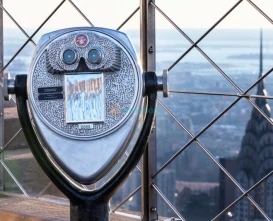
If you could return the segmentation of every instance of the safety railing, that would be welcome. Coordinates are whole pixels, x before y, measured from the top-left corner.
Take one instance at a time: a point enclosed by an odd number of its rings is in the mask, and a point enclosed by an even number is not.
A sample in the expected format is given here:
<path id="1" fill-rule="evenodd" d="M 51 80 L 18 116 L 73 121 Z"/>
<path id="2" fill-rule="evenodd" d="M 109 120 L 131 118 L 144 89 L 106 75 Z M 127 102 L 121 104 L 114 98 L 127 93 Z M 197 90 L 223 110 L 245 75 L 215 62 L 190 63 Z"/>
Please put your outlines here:
<path id="1" fill-rule="evenodd" d="M 220 220 L 233 207 L 237 205 L 239 201 L 245 198 L 259 211 L 261 219 L 272 220 L 260 204 L 256 202 L 251 193 L 267 180 L 272 175 L 272 171 L 255 183 L 248 189 L 243 188 L 237 179 L 220 163 L 218 158 L 212 154 L 208 147 L 201 142 L 200 137 L 239 102 L 244 99 L 273 127 L 273 123 L 269 116 L 252 100 L 253 98 L 266 99 L 273 99 L 272 96 L 255 95 L 250 94 L 257 85 L 270 75 L 273 70 L 273 67 L 263 75 L 254 83 L 245 90 L 241 89 L 229 75 L 211 58 L 201 49 L 200 43 L 243 2 L 246 2 L 265 18 L 269 22 L 273 24 L 272 20 L 254 1 L 248 0 L 239 0 L 229 9 L 206 31 L 195 41 L 191 39 L 189 35 L 172 20 L 171 16 L 164 12 L 164 8 L 160 8 L 154 0 L 140 0 L 139 6 L 133 11 L 128 13 L 128 17 L 118 26 L 117 30 L 122 30 L 126 23 L 140 12 L 140 56 L 144 71 L 156 71 L 156 55 L 157 51 L 156 44 L 156 19 L 155 14 L 163 16 L 181 35 L 192 45 L 174 61 L 171 66 L 164 68 L 172 74 L 172 69 L 177 66 L 194 48 L 217 70 L 219 74 L 225 78 L 227 83 L 234 87 L 237 93 L 230 93 L 203 91 L 188 91 L 184 90 L 170 89 L 170 94 L 183 94 L 188 95 L 234 97 L 233 101 L 196 134 L 192 133 L 190 129 L 176 116 L 162 99 L 158 98 L 158 104 L 188 136 L 189 140 L 166 161 L 157 169 L 156 157 L 157 151 L 156 137 L 157 123 L 152 133 L 150 143 L 144 154 L 142 162 L 142 167 L 138 166 L 134 173 L 142 173 L 142 183 L 134 190 L 122 199 L 120 199 L 120 204 L 111 210 L 114 213 L 126 203 L 131 200 L 137 193 L 142 192 L 142 220 L 157 220 L 160 213 L 158 207 L 159 197 L 167 205 L 180 220 L 186 220 L 181 209 L 175 207 L 175 203 L 170 200 L 162 191 L 157 183 L 157 177 L 194 143 L 195 143 L 230 180 L 238 189 L 240 193 L 236 199 L 210 220 Z M 90 26 L 94 26 L 93 24 L 77 5 L 77 1 L 67 0 L 63 0 L 57 6 L 34 32 L 30 35 L 20 26 L 20 22 L 15 19 L 2 2 L 0 3 L 1 11 L 12 20 L 19 30 L 24 34 L 27 39 L 5 65 L 3 65 L 3 41 L 1 41 L 1 47 L 0 57 L 2 61 L 1 70 L 2 76 L 9 66 L 29 43 L 36 47 L 34 38 L 49 20 L 63 5 L 66 2 L 70 3 L 73 7 L 84 19 Z M 2 138 L 1 148 L 0 152 L 1 156 L 0 162 L 2 166 L 2 170 L 4 169 L 26 197 L 30 197 L 28 193 L 5 162 L 4 152 L 12 142 L 22 132 L 20 127 L 5 145 Z M 35 197 L 41 197 L 53 184 L 49 181 L 45 187 L 37 193 Z M 1 136 L 4 137 L 3 116 L 0 122 L 2 131 Z M 2 172 L 1 187 L 4 192 L 4 181 L 3 170 Z M 4 113 L 4 105 L 1 101 L 1 113 Z M 3 38 L 3 30 L 0 30 L 2 34 L 1 38 Z M 0 27 L 3 29 L 3 23 Z"/>

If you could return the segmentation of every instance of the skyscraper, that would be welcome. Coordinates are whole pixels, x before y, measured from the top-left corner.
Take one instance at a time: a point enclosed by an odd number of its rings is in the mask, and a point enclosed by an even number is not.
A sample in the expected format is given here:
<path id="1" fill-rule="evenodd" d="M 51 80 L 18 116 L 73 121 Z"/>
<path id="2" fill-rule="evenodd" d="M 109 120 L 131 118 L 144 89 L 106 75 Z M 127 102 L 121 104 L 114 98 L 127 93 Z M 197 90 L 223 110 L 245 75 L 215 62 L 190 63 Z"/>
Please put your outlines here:
<path id="1" fill-rule="evenodd" d="M 221 164 L 227 169 L 232 176 L 234 176 L 241 186 L 246 191 L 266 175 L 273 170 L 273 125 L 254 107 L 253 107 L 250 118 L 246 126 L 245 133 L 242 139 L 240 151 L 238 157 L 226 159 L 224 158 L 220 159 Z M 238 202 L 237 202 L 234 208 L 228 211 L 230 215 L 223 216 L 222 220 L 227 221 L 261 221 L 265 220 L 261 214 L 249 200 L 245 197 Z M 251 197 L 268 215 L 271 219 L 273 216 L 273 177 L 269 177 L 266 181 L 261 184 L 254 190 L 249 193 Z M 220 169 L 220 196 L 219 209 L 221 211 L 236 199 L 242 195 L 242 193 Z M 256 105 L 267 117 L 271 118 L 271 110 L 265 98 L 258 97 L 254 100 Z M 260 53 L 259 57 L 260 61 L 259 74 L 258 78 L 262 77 L 263 71 L 263 34 L 261 29 L 260 38 Z M 257 84 L 257 95 L 266 96 L 266 92 L 264 82 L 262 81 Z"/>
<path id="2" fill-rule="evenodd" d="M 237 180 L 244 189 L 247 190 L 251 187 L 272 170 L 273 170 L 273 127 L 254 106 L 251 115 L 246 127 L 245 134 L 242 140 L 241 148 L 238 159 L 238 171 L 236 177 Z M 249 194 L 265 212 L 271 217 L 273 217 L 273 177 L 270 177 L 253 192 Z M 234 217 L 236 221 L 255 221 L 264 220 L 260 213 L 249 200 L 245 198 L 236 204 Z M 270 108 L 266 100 L 262 98 L 256 98 L 255 103 L 263 112 L 266 116 L 271 117 Z M 260 48 L 260 66 L 259 79 L 262 75 L 263 71 L 263 35 L 261 29 Z M 263 80 L 258 84 L 257 95 L 266 96 L 266 93 Z M 242 194 L 238 187 L 235 192 L 236 198 Z"/>

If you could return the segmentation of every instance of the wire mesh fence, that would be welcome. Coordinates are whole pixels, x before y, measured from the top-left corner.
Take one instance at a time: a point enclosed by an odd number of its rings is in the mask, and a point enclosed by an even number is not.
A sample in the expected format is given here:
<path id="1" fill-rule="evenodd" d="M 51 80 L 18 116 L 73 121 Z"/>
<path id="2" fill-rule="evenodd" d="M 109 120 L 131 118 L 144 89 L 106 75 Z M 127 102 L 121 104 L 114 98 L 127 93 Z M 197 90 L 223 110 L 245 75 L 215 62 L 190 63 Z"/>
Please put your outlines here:
<path id="1" fill-rule="evenodd" d="M 273 219 L 272 206 L 273 201 L 271 180 L 273 159 L 272 122 L 268 107 L 273 97 L 264 93 L 264 80 L 272 81 L 270 75 L 273 69 L 270 63 L 271 53 L 269 52 L 262 57 L 263 45 L 252 39 L 251 47 L 257 46 L 258 53 L 244 52 L 236 56 L 232 55 L 225 63 L 207 48 L 217 47 L 213 44 L 222 37 L 232 42 L 240 32 L 232 30 L 223 31 L 206 45 L 205 41 L 210 38 L 227 19 L 239 10 L 241 6 L 250 7 L 255 16 L 262 16 L 264 20 L 272 24 L 272 20 L 268 15 L 267 8 L 260 8 L 260 1 L 242 0 L 236 1 L 220 12 L 222 13 L 207 30 L 186 30 L 171 18 L 176 16 L 159 6 L 162 2 L 144 1 L 130 3 L 133 8 L 125 13 L 126 15 L 115 28 L 121 31 L 133 19 L 140 20 L 140 31 L 127 31 L 131 35 L 136 48 L 140 52 L 144 70 L 167 69 L 170 76 L 170 99 L 164 100 L 160 97 L 158 101 L 158 112 L 156 125 L 147 155 L 150 165 L 138 166 L 112 201 L 115 205 L 111 212 L 115 212 L 125 204 L 131 210 L 141 210 L 140 201 L 149 209 L 143 209 L 143 220 L 148 220 L 157 215 L 173 216 L 183 220 L 253 220 L 269 220 Z M 5 172 L 2 179 L 6 183 L 2 190 L 22 193 L 26 196 L 40 197 L 46 194 L 61 195 L 41 170 L 34 172 L 38 175 L 30 180 L 26 173 L 18 171 L 18 167 L 26 167 L 25 171 L 30 171 L 36 161 L 25 162 L 22 157 L 32 158 L 25 141 L 16 114 L 14 100 L 8 104 L 3 112 L 5 117 L 5 142 L 0 152 L 2 156 L 0 162 Z M 21 58 L 31 54 L 37 41 L 37 37 L 59 11 L 71 7 L 83 20 L 85 25 L 94 26 L 96 17 L 90 16 L 86 8 L 92 8 L 92 3 L 85 5 L 77 1 L 64 0 L 54 5 L 35 30 L 30 31 L 20 25 L 20 16 L 13 15 L 11 11 L 5 7 L 5 2 L 0 6 L 4 14 L 21 33 L 22 38 L 5 60 L 1 70 L 1 75 L 16 64 L 26 68 L 28 64 Z M 260 64 L 259 75 L 242 75 L 238 70 L 248 71 L 245 64 L 257 59 L 252 66 L 259 68 L 258 60 L 265 65 Z M 170 29 L 164 32 L 156 27 L 161 18 L 168 23 Z M 163 38 L 172 38 L 176 41 L 183 40 L 183 46 L 172 45 Z M 241 45 L 231 44 L 226 47 L 238 47 L 244 50 L 250 46 L 242 40 Z M 155 64 L 155 57 L 162 57 L 162 51 L 167 53 L 168 58 Z M 197 54 L 192 58 L 202 62 L 191 63 L 186 60 L 192 53 Z M 207 2 L 207 13 L 212 13 L 211 5 L 217 9 L 217 4 Z M 16 159 L 17 146 L 23 147 L 20 153 Z M 270 31 L 265 30 L 268 40 L 273 35 Z M 144 182 L 140 183 L 141 174 L 146 177 Z M 246 38 L 254 34 L 247 30 Z M 149 45 L 155 44 L 154 31 L 158 45 Z M 202 102 L 211 107 L 204 108 Z M 240 62 L 233 64 L 232 59 Z M 265 43 L 270 47 L 270 40 Z M 143 194 L 148 189 L 149 195 Z M 42 187 L 33 183 L 43 184 Z M 236 148 L 230 146 L 239 144 Z M 263 67 L 267 68 L 263 74 Z"/>

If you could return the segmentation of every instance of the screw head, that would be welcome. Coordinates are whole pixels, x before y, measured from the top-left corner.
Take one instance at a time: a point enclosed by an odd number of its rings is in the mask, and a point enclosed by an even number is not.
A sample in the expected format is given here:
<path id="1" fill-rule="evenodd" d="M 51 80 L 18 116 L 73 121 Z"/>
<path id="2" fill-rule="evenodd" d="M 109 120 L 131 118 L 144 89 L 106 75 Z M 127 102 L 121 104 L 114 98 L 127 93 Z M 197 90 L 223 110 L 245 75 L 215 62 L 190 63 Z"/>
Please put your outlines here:
<path id="1" fill-rule="evenodd" d="M 150 46 L 149 51 L 149 53 L 153 53 L 154 51 L 154 50 L 153 46 Z"/>

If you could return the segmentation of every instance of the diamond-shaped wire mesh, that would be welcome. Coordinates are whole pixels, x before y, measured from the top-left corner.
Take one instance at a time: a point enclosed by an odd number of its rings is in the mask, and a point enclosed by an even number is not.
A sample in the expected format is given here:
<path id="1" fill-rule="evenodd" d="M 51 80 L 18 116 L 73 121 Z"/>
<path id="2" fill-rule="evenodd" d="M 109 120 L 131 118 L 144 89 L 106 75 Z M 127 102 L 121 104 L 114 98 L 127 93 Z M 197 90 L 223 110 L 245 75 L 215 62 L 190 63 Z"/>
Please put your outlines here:
<path id="1" fill-rule="evenodd" d="M 157 102 L 168 115 L 173 119 L 173 123 L 177 124 L 181 129 L 185 131 L 185 143 L 180 144 L 181 146 L 176 153 L 171 156 L 170 159 L 163 163 L 155 174 L 152 174 L 152 178 L 159 176 L 163 171 L 183 154 L 183 160 L 191 157 L 186 155 L 188 149 L 191 149 L 191 145 L 194 144 L 203 151 L 204 155 L 213 162 L 232 183 L 237 189 L 236 199 L 220 212 L 210 219 L 217 220 L 221 218 L 225 215 L 232 217 L 232 214 L 229 214 L 229 209 L 235 206 L 237 210 L 241 208 L 251 211 L 244 214 L 257 214 L 257 210 L 261 219 L 272 220 L 272 211 L 263 205 L 259 205 L 256 201 L 256 195 L 260 195 L 259 190 L 263 188 L 270 189 L 272 170 L 250 185 L 245 185 L 244 174 L 238 178 L 229 172 L 202 141 L 203 135 L 205 134 L 234 107 L 243 99 L 264 119 L 272 126 L 273 124 L 269 116 L 255 103 L 254 99 L 273 99 L 271 96 L 249 94 L 264 79 L 268 77 L 273 70 L 273 68 L 267 70 L 265 74 L 259 77 L 259 79 L 247 87 L 242 89 L 230 75 L 207 54 L 201 45 L 204 40 L 212 32 L 243 3 L 247 3 L 260 14 L 269 22 L 273 24 L 272 19 L 260 8 L 255 3 L 255 1 L 247 0 L 239 0 L 228 10 L 207 30 L 195 41 L 173 21 L 168 15 L 164 13 L 164 8 L 157 7 L 157 4 L 150 2 L 149 7 L 152 7 L 162 16 L 181 34 L 181 38 L 185 38 L 191 46 L 187 48 L 185 52 L 180 55 L 173 63 L 166 67 L 171 75 L 174 68 L 190 53 L 195 50 L 225 79 L 226 83 L 233 87 L 233 93 L 221 92 L 197 91 L 186 91 L 179 89 L 170 89 L 171 95 L 176 94 L 180 94 L 187 95 L 192 94 L 198 96 L 215 96 L 230 97 L 235 99 L 229 101 L 227 106 L 219 112 L 200 130 L 196 133 L 190 128 L 189 121 L 184 118 L 177 117 L 164 101 L 160 97 Z M 88 25 L 93 26 L 92 22 L 87 15 L 82 12 L 76 1 L 68 0 L 64 0 L 59 2 L 50 14 L 34 32 L 30 33 L 23 28 L 20 24 L 20 19 L 17 20 L 3 5 L 0 5 L 6 16 L 8 17 L 27 39 L 20 46 L 6 63 L 1 72 L 2 73 L 15 62 L 18 55 L 29 45 L 36 45 L 34 40 L 36 35 L 48 22 L 51 18 L 65 3 L 69 3 L 75 10 L 85 21 Z M 175 208 L 174 203 L 169 200 L 157 185 L 153 184 L 152 186 L 173 212 L 178 217 L 182 220 L 186 220 L 183 216 L 183 211 L 178 208 Z M 28 196 L 27 192 L 10 170 L 3 160 L 0 160 L 2 165 L 23 193 Z M 124 198 L 114 211 L 135 195 L 142 188 L 139 186 L 128 195 Z M 119 30 L 140 10 L 137 6 L 136 9 L 130 13 L 128 13 L 128 17 L 116 28 Z M 21 129 L 17 128 L 16 132 L 6 143 L 5 150 L 15 138 L 20 135 Z M 49 182 L 44 188 L 37 193 L 37 197 L 41 196 L 45 192 L 53 185 Z M 270 198 L 264 198 L 265 204 L 271 204 Z M 250 194 L 257 189 L 257 193 Z M 251 219 L 247 216 L 242 219 Z M 186 185 L 186 182 L 180 185 Z M 247 183 L 251 183 L 247 179 Z"/>
<path id="2" fill-rule="evenodd" d="M 272 122 L 269 116 L 262 110 L 258 106 L 254 101 L 249 98 L 248 92 L 267 76 L 272 72 L 272 68 L 246 90 L 244 91 L 219 67 L 198 45 L 208 34 L 216 28 L 218 24 L 222 22 L 237 6 L 244 1 L 239 1 L 226 13 L 208 30 L 195 42 L 192 41 L 187 34 L 176 25 L 155 3 L 151 3 L 154 8 L 173 25 L 174 28 L 190 42 L 193 45 L 177 59 L 168 69 L 170 71 L 195 47 L 217 71 L 225 77 L 225 79 L 240 93 L 233 96 L 237 96 L 237 99 L 234 101 L 224 110 L 198 133 L 194 136 L 168 108 L 164 104 L 161 100 L 158 100 L 159 104 L 170 114 L 176 123 L 190 135 L 191 139 L 162 166 L 160 168 L 153 176 L 154 177 L 158 176 L 165 169 L 182 153 L 195 141 L 199 146 L 223 172 L 238 188 L 239 192 L 243 193 L 242 197 L 238 198 L 234 203 L 244 196 L 252 203 L 251 206 L 254 206 L 260 213 L 260 218 L 264 218 L 267 220 L 271 220 L 267 214 L 262 207 L 255 202 L 251 194 L 247 194 L 253 189 L 255 189 L 255 186 L 246 192 L 245 188 L 246 189 L 251 188 L 248 186 L 242 186 L 219 162 L 201 142 L 198 138 L 210 128 L 214 124 L 231 108 L 243 97 L 252 105 L 257 112 L 265 118 L 268 124 L 272 125 Z M 217 95 L 221 96 L 221 94 L 205 92 L 187 92 L 176 90 L 171 92 L 177 93 Z M 251 1 L 247 1 L 268 20 L 272 23 L 270 18 L 259 8 Z M 231 207 L 226 207 L 221 213 L 216 216 L 213 220 L 215 220 L 225 213 Z M 244 216 L 242 220 L 251 220 L 246 212 L 247 216 Z M 258 99 L 264 99 L 268 97 L 264 96 Z M 234 95 L 226 94 L 223 96 L 232 96 Z M 266 179 L 263 179 L 257 183 L 260 183 Z M 247 201 L 245 202 L 248 204 L 241 204 L 244 205 L 249 205 Z M 168 201 L 166 198 L 166 204 Z"/>
<path id="3" fill-rule="evenodd" d="M 64 8 L 65 3 L 70 5 L 74 8 L 76 13 L 83 17 L 86 22 L 91 26 L 93 26 L 92 22 L 90 21 L 73 1 L 69 0 L 62 0 L 59 4 L 33 33 L 30 36 L 24 29 L 8 11 L 1 3 L 0 6 L 4 12 L 8 20 L 9 18 L 20 31 L 18 34 L 22 33 L 26 38 L 25 42 L 17 46 L 19 46 L 11 57 L 12 58 L 8 59 L 1 71 L 2 74 L 12 66 L 12 65 L 29 44 L 32 43 L 35 47 L 36 45 L 34 40 L 41 29 L 48 24 L 49 20 L 57 13 Z M 15 167 L 9 160 L 9 155 L 5 158 L 9 165 L 9 166 L 2 160 L 0 161 L 3 167 L 6 171 L 8 175 L 12 179 L 8 179 L 6 185 L 6 191 L 11 191 L 16 192 L 15 189 L 19 188 L 18 190 L 26 196 L 28 197 L 30 196 L 28 192 L 31 192 L 31 196 L 38 198 L 45 194 L 51 194 L 59 196 L 60 194 L 58 190 L 56 193 L 56 188 L 50 181 L 42 180 L 41 182 L 41 177 L 45 177 L 43 173 L 38 175 L 38 177 L 33 177 L 33 180 L 27 182 L 31 182 L 44 183 L 48 183 L 43 189 L 39 189 L 34 191 L 33 186 L 30 190 L 28 184 L 26 184 L 24 178 L 22 179 L 21 175 L 16 173 L 16 166 L 21 166 L 19 162 Z M 4 150 L 8 149 L 13 142 L 21 133 L 22 129 L 19 127 L 17 132 L 11 137 L 7 140 L 4 146 L 0 152 L 4 154 Z M 122 29 L 133 16 L 140 10 L 138 6 L 130 15 L 129 13 L 127 18 L 118 26 L 118 30 Z M 16 102 L 13 97 L 12 100 L 8 105 L 9 113 L 16 112 L 14 105 L 12 102 Z M 131 198 L 139 191 L 141 187 L 138 187 L 130 196 L 129 198 L 124 200 L 122 204 Z M 19 145 L 15 140 L 15 144 L 11 146 L 11 148 L 15 145 Z M 141 171 L 140 167 L 136 166 L 138 170 Z M 13 133 L 12 131 L 9 127 L 9 132 Z M 18 124 L 18 118 L 15 123 Z M 20 137 L 19 139 L 25 139 Z M 27 164 L 22 166 L 28 166 Z M 23 174 L 24 177 L 27 174 Z M 137 203 L 139 205 L 139 199 Z M 89 188 L 84 186 L 83 186 L 85 188 Z M 35 168 L 38 166 L 34 166 Z M 10 166 L 12 169 L 11 171 Z M 26 186 L 26 188 L 23 187 Z M 140 210 L 140 208 L 137 209 Z"/>

